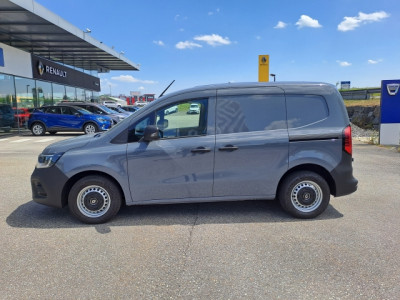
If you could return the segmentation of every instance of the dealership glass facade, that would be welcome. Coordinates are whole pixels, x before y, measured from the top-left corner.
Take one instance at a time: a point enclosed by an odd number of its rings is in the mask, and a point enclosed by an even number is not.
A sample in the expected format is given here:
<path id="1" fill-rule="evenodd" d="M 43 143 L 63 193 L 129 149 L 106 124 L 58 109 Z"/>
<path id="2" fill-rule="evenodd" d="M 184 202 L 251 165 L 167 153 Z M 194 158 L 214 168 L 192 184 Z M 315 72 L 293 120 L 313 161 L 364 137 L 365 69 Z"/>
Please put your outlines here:
<path id="1" fill-rule="evenodd" d="M 14 113 L 14 120 L 13 124 L 3 124 L 0 121 L 0 136 L 11 131 L 20 132 L 27 130 L 26 127 L 29 116 L 29 110 L 38 107 L 45 105 L 53 105 L 65 100 L 98 101 L 99 96 L 99 92 L 83 89 L 61 84 L 4 74 L 0 73 L 0 108 L 11 107 Z M 0 118 L 4 118 L 2 114 L 8 113 L 5 109 L 0 112 Z"/>

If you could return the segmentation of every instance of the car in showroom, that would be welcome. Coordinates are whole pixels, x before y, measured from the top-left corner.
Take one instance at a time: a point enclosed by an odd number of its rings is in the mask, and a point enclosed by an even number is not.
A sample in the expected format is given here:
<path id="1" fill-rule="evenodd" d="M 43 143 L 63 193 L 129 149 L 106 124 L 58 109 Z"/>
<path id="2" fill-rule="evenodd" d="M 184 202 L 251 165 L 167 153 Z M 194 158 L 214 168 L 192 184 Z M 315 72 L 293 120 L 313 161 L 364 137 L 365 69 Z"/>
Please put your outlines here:
<path id="1" fill-rule="evenodd" d="M 22 128 L 26 126 L 30 116 L 30 112 L 29 112 L 28 108 L 13 108 L 15 116 L 14 119 L 15 119 L 14 123 L 14 127 L 17 127 Z"/>
<path id="2" fill-rule="evenodd" d="M 9 132 L 14 123 L 14 111 L 13 111 L 11 106 L 7 104 L 0 103 L 0 129 L 6 131 L 4 132 Z"/>
<path id="3" fill-rule="evenodd" d="M 261 83 L 235 83 L 201 86 L 168 94 L 149 104 L 104 133 L 64 140 L 47 146 L 39 156 L 35 169 L 31 176 L 32 198 L 35 202 L 59 208 L 68 205 L 72 214 L 82 222 L 94 224 L 106 222 L 115 216 L 122 205 L 136 205 L 254 200 L 278 200 L 284 211 L 297 218 L 315 218 L 328 208 L 331 194 L 336 197 L 347 195 L 356 191 L 358 182 L 353 176 L 351 127 L 342 97 L 334 85 L 323 83 Z M 165 114 L 172 106 L 190 107 L 195 103 L 199 114 Z"/>
<path id="4" fill-rule="evenodd" d="M 54 134 L 58 132 L 83 132 L 87 134 L 93 133 L 110 129 L 113 123 L 111 117 L 104 115 L 97 115 L 79 107 L 58 105 L 56 106 L 45 106 L 35 110 L 31 114 L 28 123 L 28 127 L 31 131 L 33 135 L 38 136 L 43 135 L 47 132 Z"/>

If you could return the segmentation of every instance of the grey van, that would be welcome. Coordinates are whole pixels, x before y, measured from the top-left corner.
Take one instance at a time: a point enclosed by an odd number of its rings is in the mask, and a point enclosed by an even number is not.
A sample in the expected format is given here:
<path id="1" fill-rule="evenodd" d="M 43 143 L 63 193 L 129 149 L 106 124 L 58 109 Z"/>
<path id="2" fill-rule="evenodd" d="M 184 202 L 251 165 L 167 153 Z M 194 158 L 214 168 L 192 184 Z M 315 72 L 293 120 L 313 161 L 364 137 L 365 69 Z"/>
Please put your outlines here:
<path id="1" fill-rule="evenodd" d="M 68 204 L 72 214 L 85 223 L 101 223 L 109 220 L 116 215 L 122 204 L 133 205 L 244 200 L 257 199 L 278 199 L 283 209 L 294 217 L 311 218 L 318 216 L 327 208 L 331 195 L 337 197 L 349 194 L 357 190 L 357 180 L 353 177 L 351 128 L 343 101 L 335 86 L 323 83 L 240 83 L 202 86 L 171 93 L 147 105 L 106 132 L 61 141 L 48 146 L 39 156 L 36 167 L 31 177 L 33 201 L 55 207 L 62 207 Z M 186 114 L 192 104 L 198 104 L 199 114 Z M 172 114 L 165 113 L 177 105 L 177 111 Z"/>

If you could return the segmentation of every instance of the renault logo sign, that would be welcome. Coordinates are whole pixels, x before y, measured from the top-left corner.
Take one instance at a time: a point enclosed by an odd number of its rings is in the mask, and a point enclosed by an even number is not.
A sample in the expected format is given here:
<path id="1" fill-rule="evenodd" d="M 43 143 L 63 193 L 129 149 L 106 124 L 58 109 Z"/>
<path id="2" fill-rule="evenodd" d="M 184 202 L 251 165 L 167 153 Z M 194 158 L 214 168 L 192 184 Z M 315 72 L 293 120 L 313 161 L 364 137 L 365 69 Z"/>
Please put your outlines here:
<path id="1" fill-rule="evenodd" d="M 42 62 L 40 60 L 38 63 L 38 71 L 41 76 L 43 75 L 44 71 L 44 66 Z"/>
<path id="2" fill-rule="evenodd" d="M 400 86 L 400 84 L 394 83 L 390 83 L 392 84 L 387 84 L 387 90 L 389 95 L 393 96 L 397 94 Z"/>
<path id="3" fill-rule="evenodd" d="M 66 78 L 67 76 L 67 72 L 63 70 L 47 65 L 44 65 L 40 60 L 38 63 L 38 71 L 41 76 L 45 73 L 51 75 L 58 76 Z"/>

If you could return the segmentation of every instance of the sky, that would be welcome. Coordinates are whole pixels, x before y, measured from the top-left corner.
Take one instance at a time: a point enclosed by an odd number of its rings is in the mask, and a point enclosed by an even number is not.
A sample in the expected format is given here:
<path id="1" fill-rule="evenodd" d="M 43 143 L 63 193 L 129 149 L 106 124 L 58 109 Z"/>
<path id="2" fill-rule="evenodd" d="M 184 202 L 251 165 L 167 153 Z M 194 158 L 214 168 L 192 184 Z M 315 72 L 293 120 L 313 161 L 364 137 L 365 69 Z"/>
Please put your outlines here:
<path id="1" fill-rule="evenodd" d="M 336 85 L 342 81 L 351 81 L 351 87 L 380 87 L 381 80 L 400 79 L 400 0 L 394 0 L 230 0 L 145 0 L 35 0 L 40 4 L 82 30 L 90 28 L 92 37 L 119 52 L 123 51 L 126 58 L 140 66 L 140 71 L 115 71 L 99 74 L 101 81 L 101 94 L 128 95 L 134 91 L 159 95 L 175 79 L 168 92 L 205 84 L 258 81 L 258 55 L 270 55 L 269 71 L 276 75 L 276 81 L 321 81 Z"/>

